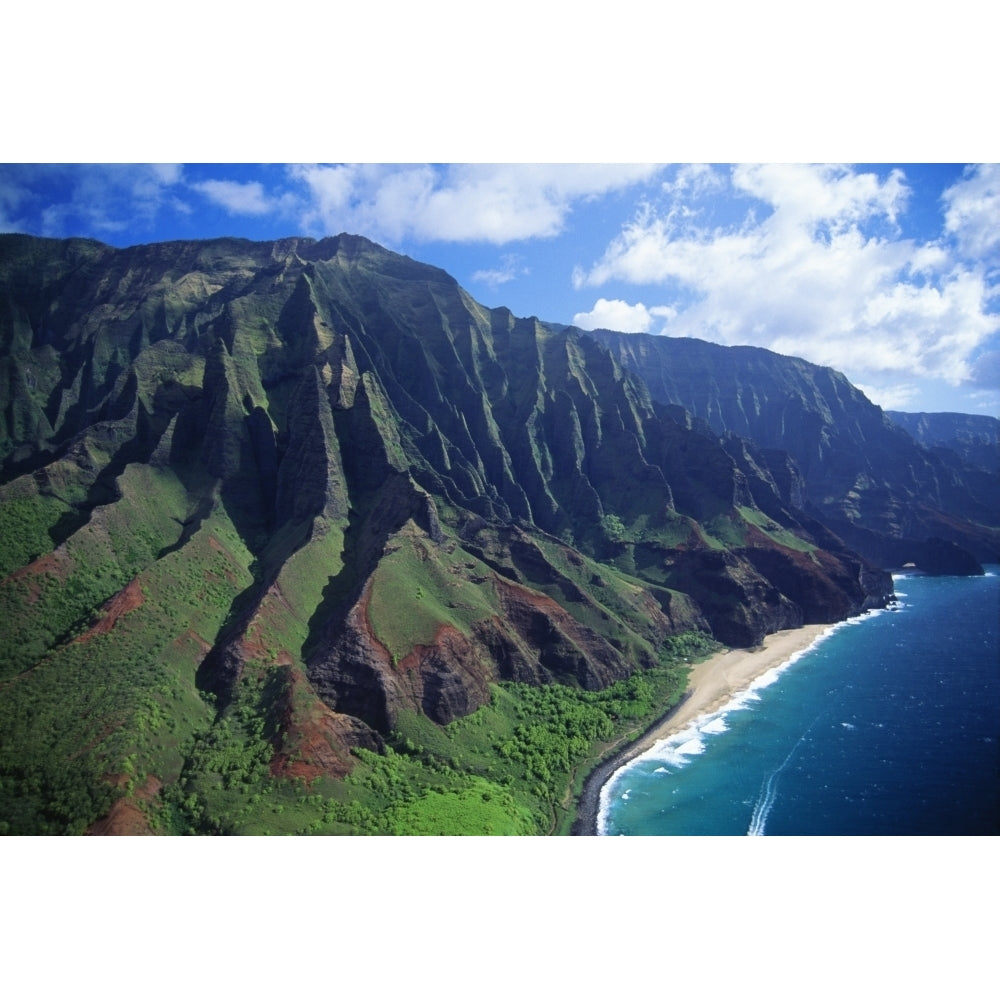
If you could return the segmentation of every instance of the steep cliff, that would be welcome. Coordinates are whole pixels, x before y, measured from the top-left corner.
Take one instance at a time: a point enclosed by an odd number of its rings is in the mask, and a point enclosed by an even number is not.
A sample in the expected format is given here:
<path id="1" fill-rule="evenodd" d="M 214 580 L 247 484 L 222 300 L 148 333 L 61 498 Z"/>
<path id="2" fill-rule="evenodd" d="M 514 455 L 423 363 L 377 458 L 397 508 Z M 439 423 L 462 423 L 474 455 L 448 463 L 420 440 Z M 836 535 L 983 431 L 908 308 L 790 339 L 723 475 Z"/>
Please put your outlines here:
<path id="1" fill-rule="evenodd" d="M 958 455 L 963 463 L 993 474 L 1000 474 L 1000 420 L 990 416 L 952 413 L 909 413 L 897 411 L 886 411 L 886 415 L 896 424 L 904 429 L 920 444 L 931 449 L 937 449 L 943 460 L 955 460 L 948 452 Z"/>
<path id="2" fill-rule="evenodd" d="M 948 448 L 925 448 L 836 371 L 754 347 L 724 347 L 698 340 L 596 331 L 588 335 L 609 349 L 620 365 L 637 374 L 647 383 L 653 400 L 684 407 L 720 434 L 731 433 L 750 439 L 780 465 L 791 459 L 803 490 L 793 505 L 815 516 L 857 550 L 885 567 L 914 563 L 932 572 L 965 572 L 978 561 L 996 561 L 1000 552 L 1000 474 L 976 466 Z M 975 559 L 941 560 L 942 541 L 959 547 Z"/>
<path id="3" fill-rule="evenodd" d="M 647 385 L 593 339 L 477 304 L 445 273 L 347 235 L 318 241 L 172 243 L 117 250 L 92 242 L 0 237 L 0 336 L 5 376 L 0 385 L 0 599 L 6 627 L 0 680 L 15 723 L 0 737 L 5 789 L 19 789 L 17 814 L 57 826 L 68 816 L 99 816 L 136 768 L 155 775 L 169 808 L 196 825 L 206 800 L 267 775 L 344 777 L 362 750 L 380 751 L 404 718 L 444 726 L 490 703 L 493 683 L 512 680 L 598 691 L 658 664 L 672 639 L 695 630 L 734 645 L 753 645 L 775 630 L 807 622 L 831 622 L 889 600 L 892 582 L 799 509 L 797 469 L 652 398 Z M 30 715 L 34 703 L 60 735 L 40 760 Z"/>

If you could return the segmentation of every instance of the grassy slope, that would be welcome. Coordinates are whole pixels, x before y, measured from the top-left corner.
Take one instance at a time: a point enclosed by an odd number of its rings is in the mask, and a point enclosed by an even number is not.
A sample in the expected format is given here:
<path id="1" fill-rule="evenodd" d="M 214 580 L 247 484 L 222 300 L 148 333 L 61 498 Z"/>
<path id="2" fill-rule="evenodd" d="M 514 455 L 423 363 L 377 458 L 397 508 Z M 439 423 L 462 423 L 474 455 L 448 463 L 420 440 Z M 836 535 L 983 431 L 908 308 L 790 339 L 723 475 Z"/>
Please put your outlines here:
<path id="1" fill-rule="evenodd" d="M 561 687 L 541 691 L 518 685 L 495 686 L 491 705 L 443 729 L 416 715 L 403 716 L 392 750 L 384 757 L 361 751 L 355 772 L 346 780 L 273 778 L 269 768 L 274 755 L 269 730 L 277 663 L 300 665 L 309 617 L 341 563 L 342 528 L 318 521 L 311 537 L 286 561 L 246 635 L 260 651 L 256 669 L 248 671 L 225 710 L 197 688 L 196 670 L 208 646 L 216 640 L 238 595 L 252 582 L 252 556 L 219 503 L 179 548 L 178 535 L 194 500 L 172 473 L 138 464 L 119 477 L 120 500 L 101 508 L 63 544 L 60 561 L 0 585 L 10 628 L 3 631 L 6 677 L 0 709 L 0 796 L 5 833 L 80 833 L 107 812 L 117 795 L 132 796 L 160 832 L 304 833 L 543 833 L 567 826 L 573 776 L 610 741 L 664 710 L 683 688 L 683 669 L 647 675 L 655 690 L 624 683 L 598 695 Z M 489 570 L 461 549 L 437 548 L 434 559 L 422 558 L 418 547 L 401 545 L 378 569 L 371 619 L 398 657 L 447 620 L 463 630 L 493 610 L 476 581 Z M 125 608 L 95 616 L 88 611 L 128 590 L 134 599 Z M 610 604 L 625 580 L 606 568 Z M 164 791 L 144 800 L 152 778 Z M 593 573 L 589 561 L 575 572 Z M 402 605 L 413 614 L 393 615 Z"/>
<path id="2" fill-rule="evenodd" d="M 170 497 L 171 490 L 150 491 L 148 482 L 124 482 L 125 496 L 111 511 L 102 509 L 65 544 L 65 559 L 52 570 L 1 583 L 0 592 L 11 626 L 3 631 L 2 661 L 7 669 L 0 709 L 0 799 L 8 833 L 80 832 L 106 812 L 115 788 L 128 790 L 150 773 L 165 782 L 175 779 L 183 765 L 185 742 L 213 721 L 214 709 L 195 685 L 196 664 L 221 627 L 235 594 L 249 581 L 249 557 L 228 520 L 217 510 L 183 548 L 155 559 L 155 553 L 174 540 L 161 531 L 169 517 L 149 499 Z M 154 474 L 147 466 L 129 472 L 136 481 Z M 88 611 L 115 597 L 101 617 Z M 122 518 L 137 530 L 122 532 Z M 123 551 L 114 538 L 130 539 Z"/>

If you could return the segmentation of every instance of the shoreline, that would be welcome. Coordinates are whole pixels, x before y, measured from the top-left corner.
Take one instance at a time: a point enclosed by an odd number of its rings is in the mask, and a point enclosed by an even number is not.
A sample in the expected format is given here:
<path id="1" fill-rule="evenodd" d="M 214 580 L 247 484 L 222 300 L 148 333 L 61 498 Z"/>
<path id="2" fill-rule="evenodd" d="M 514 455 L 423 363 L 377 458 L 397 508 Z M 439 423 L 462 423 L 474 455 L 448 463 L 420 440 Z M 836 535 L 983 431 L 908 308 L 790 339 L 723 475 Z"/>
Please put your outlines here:
<path id="1" fill-rule="evenodd" d="M 694 718 L 719 710 L 759 677 L 782 664 L 811 645 L 833 625 L 829 623 L 784 630 L 766 636 L 762 645 L 753 649 L 730 649 L 719 652 L 692 667 L 687 688 L 680 701 L 665 715 L 652 724 L 640 737 L 597 766 L 587 777 L 579 801 L 571 836 L 595 836 L 597 832 L 601 789 L 618 769 L 651 748 L 659 741 L 685 728 Z"/>

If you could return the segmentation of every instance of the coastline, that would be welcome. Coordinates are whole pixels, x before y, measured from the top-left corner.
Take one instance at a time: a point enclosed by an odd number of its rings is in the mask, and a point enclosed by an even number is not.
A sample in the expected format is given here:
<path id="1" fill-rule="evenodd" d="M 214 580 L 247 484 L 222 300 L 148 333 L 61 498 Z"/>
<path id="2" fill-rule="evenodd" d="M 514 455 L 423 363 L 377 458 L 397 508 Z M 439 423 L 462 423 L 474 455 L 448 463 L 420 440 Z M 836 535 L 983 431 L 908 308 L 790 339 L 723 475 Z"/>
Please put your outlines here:
<path id="1" fill-rule="evenodd" d="M 693 666 L 687 688 L 680 702 L 636 740 L 596 767 L 587 778 L 581 794 L 571 835 L 592 836 L 597 834 L 601 789 L 618 769 L 662 740 L 686 727 L 693 719 L 720 709 L 758 677 L 785 663 L 796 654 L 809 647 L 832 626 L 827 623 L 780 631 L 766 636 L 763 645 L 753 649 L 731 649 L 720 652 Z"/>

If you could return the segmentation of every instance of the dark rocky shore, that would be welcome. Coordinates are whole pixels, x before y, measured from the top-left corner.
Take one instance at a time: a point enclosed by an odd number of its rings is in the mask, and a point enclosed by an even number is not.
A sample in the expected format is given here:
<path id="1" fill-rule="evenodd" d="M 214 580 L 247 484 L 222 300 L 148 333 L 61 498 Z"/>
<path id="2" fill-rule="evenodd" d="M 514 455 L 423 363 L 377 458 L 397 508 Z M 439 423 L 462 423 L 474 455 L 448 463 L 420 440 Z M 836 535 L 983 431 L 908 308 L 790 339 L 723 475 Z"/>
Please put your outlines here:
<path id="1" fill-rule="evenodd" d="M 679 701 L 663 716 L 650 725 L 642 735 L 615 753 L 612 757 L 601 763 L 592 771 L 585 781 L 577 807 L 577 817 L 570 831 L 571 836 L 597 836 L 597 824 L 600 807 L 600 790 L 616 770 L 651 747 L 656 741 L 657 735 L 689 698 L 691 693 L 686 691 Z"/>

